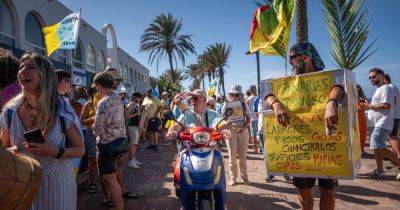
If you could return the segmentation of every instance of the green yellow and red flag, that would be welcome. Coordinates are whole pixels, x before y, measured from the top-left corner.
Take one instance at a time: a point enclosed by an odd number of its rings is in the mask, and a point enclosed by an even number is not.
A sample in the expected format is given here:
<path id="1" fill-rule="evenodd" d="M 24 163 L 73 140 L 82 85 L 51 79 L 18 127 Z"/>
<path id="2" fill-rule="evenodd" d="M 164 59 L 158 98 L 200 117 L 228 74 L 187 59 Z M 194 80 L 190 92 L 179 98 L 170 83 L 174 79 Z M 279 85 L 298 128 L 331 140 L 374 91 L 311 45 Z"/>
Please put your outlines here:
<path id="1" fill-rule="evenodd" d="M 294 13 L 294 0 L 274 0 L 271 5 L 264 5 L 256 9 L 254 13 L 252 22 L 251 26 L 250 39 L 250 53 L 259 52 L 265 55 L 279 55 L 284 57 L 288 48 L 288 44 L 289 40 L 291 25 L 293 19 Z"/>

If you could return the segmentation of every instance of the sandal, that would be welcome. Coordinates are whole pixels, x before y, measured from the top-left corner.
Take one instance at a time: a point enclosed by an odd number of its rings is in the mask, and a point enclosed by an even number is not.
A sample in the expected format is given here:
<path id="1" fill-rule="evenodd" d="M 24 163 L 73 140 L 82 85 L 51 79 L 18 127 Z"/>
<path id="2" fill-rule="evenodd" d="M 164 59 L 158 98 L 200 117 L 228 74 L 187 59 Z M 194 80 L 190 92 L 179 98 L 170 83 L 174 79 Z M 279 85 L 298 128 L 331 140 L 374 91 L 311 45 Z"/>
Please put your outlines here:
<path id="1" fill-rule="evenodd" d="M 92 184 L 89 186 L 88 194 L 96 194 L 97 193 L 96 189 L 96 185 Z"/>
<path id="2" fill-rule="evenodd" d="M 114 206 L 113 205 L 111 201 L 112 200 L 105 201 L 104 199 L 102 202 L 103 205 L 110 208 Z"/>
<path id="3" fill-rule="evenodd" d="M 135 193 L 131 192 L 129 190 L 124 193 L 123 194 L 123 198 L 130 199 L 138 199 L 139 197 L 139 195 Z"/>

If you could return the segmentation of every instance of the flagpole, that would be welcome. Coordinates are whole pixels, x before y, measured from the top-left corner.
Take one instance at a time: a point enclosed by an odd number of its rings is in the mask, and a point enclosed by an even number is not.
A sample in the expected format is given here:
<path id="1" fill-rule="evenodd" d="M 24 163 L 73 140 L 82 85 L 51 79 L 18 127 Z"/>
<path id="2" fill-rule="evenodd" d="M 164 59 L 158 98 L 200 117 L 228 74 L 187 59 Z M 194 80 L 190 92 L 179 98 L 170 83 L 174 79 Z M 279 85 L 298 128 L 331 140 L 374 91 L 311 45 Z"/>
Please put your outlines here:
<path id="1" fill-rule="evenodd" d="M 81 21 L 81 7 L 79 10 L 79 21 L 76 38 L 76 46 L 72 51 L 72 55 L 71 70 L 72 80 L 73 78 L 73 70 L 75 62 L 76 53 L 76 49 L 78 48 L 79 41 L 78 36 L 79 38 L 79 32 Z"/>

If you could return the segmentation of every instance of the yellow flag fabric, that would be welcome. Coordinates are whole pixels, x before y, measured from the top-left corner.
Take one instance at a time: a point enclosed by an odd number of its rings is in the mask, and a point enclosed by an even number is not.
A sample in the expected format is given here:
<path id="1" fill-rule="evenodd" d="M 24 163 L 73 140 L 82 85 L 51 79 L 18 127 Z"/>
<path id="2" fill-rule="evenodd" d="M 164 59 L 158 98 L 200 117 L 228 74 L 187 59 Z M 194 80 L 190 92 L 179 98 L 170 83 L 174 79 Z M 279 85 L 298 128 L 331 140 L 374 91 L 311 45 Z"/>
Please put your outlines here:
<path id="1" fill-rule="evenodd" d="M 271 6 L 265 5 L 257 9 L 254 14 L 253 19 L 251 30 L 250 48 L 250 52 L 254 53 L 258 51 L 265 55 L 280 55 L 284 57 L 288 48 L 289 39 L 291 24 L 294 14 L 294 0 L 275 0 Z"/>
<path id="2" fill-rule="evenodd" d="M 45 40 L 47 52 L 47 55 L 50 56 L 53 52 L 59 48 L 60 48 L 61 43 L 60 39 L 57 34 L 57 31 L 61 24 L 62 23 L 58 23 L 51 26 L 45 27 L 44 26 L 43 31 L 45 36 Z"/>
<path id="3" fill-rule="evenodd" d="M 58 23 L 51 26 L 45 27 L 42 30 L 44 34 L 47 52 L 47 56 L 50 56 L 55 50 L 60 49 L 75 49 L 77 45 L 77 40 L 79 32 L 80 18 L 80 12 L 75 12 L 77 13 L 72 13 L 67 16 Z"/>

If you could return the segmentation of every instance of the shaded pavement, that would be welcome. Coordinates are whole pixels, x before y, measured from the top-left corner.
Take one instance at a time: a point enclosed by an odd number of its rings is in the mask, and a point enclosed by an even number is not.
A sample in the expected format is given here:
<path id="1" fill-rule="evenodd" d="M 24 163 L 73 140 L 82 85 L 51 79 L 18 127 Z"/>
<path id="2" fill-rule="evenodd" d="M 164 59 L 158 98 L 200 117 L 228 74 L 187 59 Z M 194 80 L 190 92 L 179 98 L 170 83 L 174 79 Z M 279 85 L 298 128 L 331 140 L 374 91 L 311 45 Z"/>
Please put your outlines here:
<path id="1" fill-rule="evenodd" d="M 125 200 L 125 209 L 146 210 L 154 209 L 161 210 L 172 210 L 179 209 L 180 205 L 180 201 L 175 197 L 173 182 L 172 166 L 176 155 L 176 149 L 172 147 L 159 146 L 159 151 L 155 152 L 151 150 L 143 150 L 139 153 L 137 158 L 145 164 L 139 169 L 130 169 L 125 166 L 124 173 L 124 180 L 129 189 L 140 194 L 140 198 L 136 200 Z M 248 171 L 251 184 L 248 186 L 240 185 L 227 187 L 227 209 L 258 209 L 299 209 L 297 191 L 291 183 L 286 181 L 281 177 L 277 177 L 274 182 L 266 184 L 264 180 L 265 178 L 265 169 L 263 163 L 263 158 L 260 154 L 248 153 Z M 336 209 L 356 210 L 367 209 L 380 209 L 395 210 L 400 209 L 400 181 L 394 181 L 397 170 L 394 168 L 390 168 L 391 164 L 385 160 L 386 174 L 386 179 L 372 179 L 365 176 L 365 173 L 374 169 L 375 162 L 372 155 L 365 155 L 363 159 L 363 166 L 356 180 L 340 180 L 337 194 L 336 205 Z M 78 201 L 78 210 L 98 210 L 107 209 L 101 204 L 102 196 L 98 186 L 98 193 L 94 195 L 87 195 L 85 185 L 79 188 Z M 315 209 L 318 209 L 319 195 L 317 188 L 314 188 L 315 202 Z M 225 163 L 225 168 L 227 168 L 227 153 L 224 151 Z"/>

